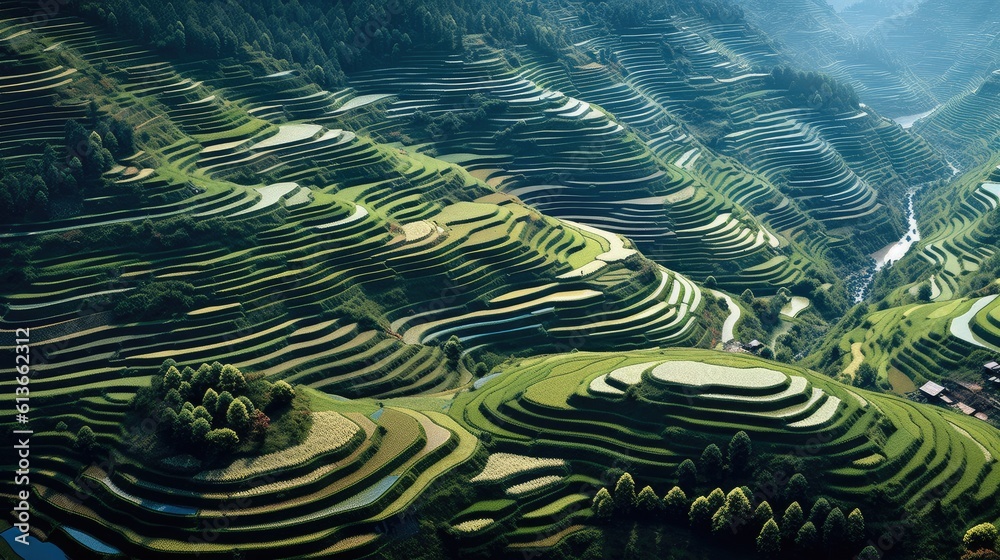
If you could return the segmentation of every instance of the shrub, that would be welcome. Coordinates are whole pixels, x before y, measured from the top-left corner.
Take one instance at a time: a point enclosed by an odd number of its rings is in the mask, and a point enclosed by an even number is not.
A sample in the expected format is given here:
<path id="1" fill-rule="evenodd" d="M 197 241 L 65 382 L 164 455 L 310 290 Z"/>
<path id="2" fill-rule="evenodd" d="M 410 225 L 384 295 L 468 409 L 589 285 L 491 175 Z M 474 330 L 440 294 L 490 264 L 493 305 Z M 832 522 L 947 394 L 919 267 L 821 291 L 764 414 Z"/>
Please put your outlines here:
<path id="1" fill-rule="evenodd" d="M 88 456 L 92 455 L 98 448 L 96 436 L 93 431 L 89 426 L 85 425 L 78 430 L 74 444 L 75 448 Z"/>
<path id="2" fill-rule="evenodd" d="M 984 550 L 996 550 L 999 536 L 997 527 L 990 523 L 983 523 L 969 529 L 965 534 L 963 538 L 963 543 L 968 551 Z"/>
<path id="3" fill-rule="evenodd" d="M 606 488 L 601 488 L 593 498 L 592 507 L 593 511 L 598 518 L 609 518 L 613 510 L 613 501 L 611 495 Z"/>
<path id="4" fill-rule="evenodd" d="M 295 391 L 288 383 L 283 380 L 279 380 L 270 387 L 270 406 L 282 406 L 291 402 L 295 395 Z"/>
<path id="5" fill-rule="evenodd" d="M 213 429 L 207 433 L 205 439 L 211 453 L 221 453 L 232 450 L 239 444 L 239 438 L 235 431 L 229 428 Z"/>

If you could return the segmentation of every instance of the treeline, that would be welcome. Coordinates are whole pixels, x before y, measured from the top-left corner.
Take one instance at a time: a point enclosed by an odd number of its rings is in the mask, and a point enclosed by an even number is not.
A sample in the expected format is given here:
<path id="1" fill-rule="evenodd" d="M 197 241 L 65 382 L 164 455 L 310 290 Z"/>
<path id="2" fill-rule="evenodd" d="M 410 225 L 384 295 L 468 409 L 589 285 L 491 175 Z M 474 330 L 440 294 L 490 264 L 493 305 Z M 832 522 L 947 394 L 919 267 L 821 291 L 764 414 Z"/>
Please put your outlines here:
<path id="1" fill-rule="evenodd" d="M 96 106 L 92 105 L 90 122 L 94 124 L 89 129 L 76 120 L 70 120 L 65 125 L 63 143 L 61 147 L 46 145 L 41 158 L 30 158 L 21 171 L 9 170 L 2 157 L 0 160 L 0 221 L 7 223 L 46 218 L 50 217 L 53 201 L 59 197 L 76 197 L 82 195 L 86 190 L 104 186 L 107 182 L 101 175 L 114 166 L 117 159 L 133 154 L 135 150 L 133 130 L 123 122 L 98 115 Z"/>
<path id="2" fill-rule="evenodd" d="M 751 439 L 741 430 L 730 440 L 725 457 L 718 445 L 710 444 L 705 448 L 697 464 L 689 458 L 680 463 L 675 474 L 677 484 L 661 497 L 650 485 L 637 492 L 635 480 L 628 472 L 622 472 L 613 488 L 602 487 L 593 498 L 592 509 L 595 517 L 604 524 L 616 525 L 626 521 L 664 522 L 691 529 L 691 533 L 704 537 L 710 534 L 717 543 L 740 550 L 756 550 L 761 558 L 799 558 L 817 556 L 835 560 L 853 558 L 876 560 L 881 556 L 873 546 L 865 546 L 867 532 L 865 518 L 857 507 L 848 512 L 823 496 L 814 497 L 807 478 L 798 471 L 780 486 L 773 480 L 755 491 L 748 485 L 737 485 L 738 479 L 746 480 L 754 464 Z M 638 550 L 631 550 L 631 544 L 627 544 L 622 556 L 626 558 L 638 558 Z M 732 484 L 728 494 L 717 484 Z"/>
<path id="3" fill-rule="evenodd" d="M 742 9 L 737 6 L 715 0 L 702 0 L 693 2 L 689 0 L 624 0 L 596 1 L 592 0 L 583 4 L 589 16 L 594 16 L 603 20 L 615 28 L 619 29 L 637 26 L 647 23 L 652 19 L 661 19 L 677 14 L 694 14 L 703 16 L 710 21 L 725 23 L 741 23 L 745 21 Z M 587 17 L 585 23 L 589 23 L 591 18 Z"/>
<path id="4" fill-rule="evenodd" d="M 230 57 L 239 54 L 245 45 L 291 63 L 309 74 L 310 78 L 325 87 L 343 85 L 346 73 L 381 65 L 407 52 L 430 49 L 461 50 L 463 35 L 482 32 L 488 41 L 498 45 L 526 43 L 546 52 L 554 53 L 567 44 L 565 33 L 554 18 L 547 15 L 540 2 L 497 0 L 398 0 L 349 2 L 312 0 L 219 2 L 208 3 L 191 0 L 73 0 L 68 4 L 80 15 L 99 22 L 119 34 L 173 55 L 206 58 Z"/>

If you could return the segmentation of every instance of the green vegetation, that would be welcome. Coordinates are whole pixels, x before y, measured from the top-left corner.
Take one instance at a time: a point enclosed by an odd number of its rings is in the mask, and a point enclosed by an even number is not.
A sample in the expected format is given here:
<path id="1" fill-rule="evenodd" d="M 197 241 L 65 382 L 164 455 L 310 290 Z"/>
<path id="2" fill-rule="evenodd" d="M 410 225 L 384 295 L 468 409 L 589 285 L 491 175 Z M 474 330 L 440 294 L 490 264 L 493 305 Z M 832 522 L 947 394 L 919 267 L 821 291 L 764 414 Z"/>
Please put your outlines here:
<path id="1" fill-rule="evenodd" d="M 1000 356 L 1000 256 L 996 256 L 1000 175 L 992 131 L 996 76 L 988 76 L 907 133 L 876 111 L 931 102 L 951 81 L 973 84 L 996 50 L 981 43 L 984 61 L 962 58 L 944 74 L 937 59 L 915 67 L 888 56 L 908 41 L 889 32 L 884 47 L 856 40 L 815 3 L 691 1 L 263 2 L 222 3 L 74 0 L 44 18 L 28 5 L 0 6 L 0 330 L 11 338 L 30 326 L 33 532 L 76 558 L 100 554 L 77 536 L 90 535 L 130 558 L 484 558 L 876 558 L 887 534 L 895 559 L 995 556 L 999 438 L 988 422 L 927 402 L 915 389 L 927 380 L 975 393 L 977 407 L 996 393 L 955 384 L 981 382 L 981 365 Z M 902 236 L 911 192 L 923 238 L 904 259 L 878 273 L 865 303 L 852 300 L 875 253 Z M 809 45 L 766 14 L 800 9 L 802 35 L 843 39 L 841 46 Z M 790 54 L 767 30 L 804 48 Z M 944 156 L 969 169 L 955 179 Z M 923 4 L 906 21 L 927 23 Z"/>

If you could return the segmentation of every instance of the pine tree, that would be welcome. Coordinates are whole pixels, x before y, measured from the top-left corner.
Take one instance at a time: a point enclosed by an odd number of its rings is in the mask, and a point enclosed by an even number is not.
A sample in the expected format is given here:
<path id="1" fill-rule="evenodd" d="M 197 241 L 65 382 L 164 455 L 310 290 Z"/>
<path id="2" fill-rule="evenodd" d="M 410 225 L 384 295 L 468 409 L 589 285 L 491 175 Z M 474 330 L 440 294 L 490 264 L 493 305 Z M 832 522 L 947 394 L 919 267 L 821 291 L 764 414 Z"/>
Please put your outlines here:
<path id="1" fill-rule="evenodd" d="M 647 514 L 652 514 L 660 510 L 661 504 L 659 499 L 652 487 L 647 485 L 639 493 L 636 499 L 636 507 L 639 512 Z"/>
<path id="2" fill-rule="evenodd" d="M 802 525 L 804 521 L 804 513 L 798 502 L 792 502 L 785 511 L 782 518 L 781 525 L 783 529 L 783 535 L 786 540 L 794 540 L 798 530 Z"/>
<path id="3" fill-rule="evenodd" d="M 622 514 L 629 514 L 635 509 L 636 501 L 635 484 L 631 475 L 627 472 L 622 474 L 616 484 L 613 494 L 615 510 Z"/>
<path id="4" fill-rule="evenodd" d="M 663 500 L 663 507 L 666 514 L 667 518 L 675 521 L 683 519 L 688 510 L 687 497 L 685 493 L 679 486 L 675 486 L 666 494 Z"/>
<path id="5" fill-rule="evenodd" d="M 763 526 L 756 540 L 757 547 L 757 551 L 766 557 L 772 557 L 778 554 L 781 550 L 781 532 L 779 527 L 773 518 L 769 518 Z"/>
<path id="6" fill-rule="evenodd" d="M 677 482 L 678 486 L 688 492 L 693 492 L 696 486 L 698 472 L 694 462 L 690 459 L 684 459 L 677 468 L 676 473 Z"/>
<path id="7" fill-rule="evenodd" d="M 718 446 L 714 444 L 709 444 L 704 450 L 699 460 L 698 470 L 708 483 L 715 483 L 721 480 L 723 472 L 723 459 L 722 454 Z"/>
<path id="8" fill-rule="evenodd" d="M 795 540 L 796 545 L 806 551 L 811 551 L 815 549 L 818 543 L 818 534 L 815 525 L 811 522 L 806 521 L 802 526 L 797 533 Z"/>
<path id="9" fill-rule="evenodd" d="M 860 509 L 856 508 L 847 516 L 847 539 L 853 544 L 859 544 L 864 541 L 866 531 L 864 518 Z"/>
<path id="10" fill-rule="evenodd" d="M 689 511 L 688 518 L 692 529 L 701 531 L 708 528 L 714 511 L 705 497 L 699 496 L 692 504 Z"/>
<path id="11" fill-rule="evenodd" d="M 744 431 L 739 431 L 733 437 L 730 442 L 727 450 L 728 454 L 728 463 L 732 472 L 736 474 L 742 474 L 747 469 L 752 452 L 752 444 L 748 434 Z"/>
<path id="12" fill-rule="evenodd" d="M 613 503 L 611 495 L 606 488 L 601 488 L 594 497 L 592 504 L 592 508 L 596 516 L 600 518 L 605 518 L 610 517 L 610 515 L 613 510 Z"/>

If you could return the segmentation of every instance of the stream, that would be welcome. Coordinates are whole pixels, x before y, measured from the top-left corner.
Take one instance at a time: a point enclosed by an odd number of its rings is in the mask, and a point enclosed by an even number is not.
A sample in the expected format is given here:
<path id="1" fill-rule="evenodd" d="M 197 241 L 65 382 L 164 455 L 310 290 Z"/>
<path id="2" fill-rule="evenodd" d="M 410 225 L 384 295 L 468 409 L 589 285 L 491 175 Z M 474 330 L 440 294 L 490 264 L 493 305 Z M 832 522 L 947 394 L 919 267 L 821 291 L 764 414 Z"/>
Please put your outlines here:
<path id="1" fill-rule="evenodd" d="M 908 229 L 900 240 L 887 246 L 871 255 L 874 262 L 866 271 L 861 272 L 855 277 L 848 279 L 848 287 L 853 296 L 855 304 L 862 301 L 870 288 L 876 273 L 883 268 L 890 265 L 905 256 L 912 246 L 921 239 L 914 211 L 914 200 L 915 190 L 910 190 L 907 194 L 907 205 Z"/>

